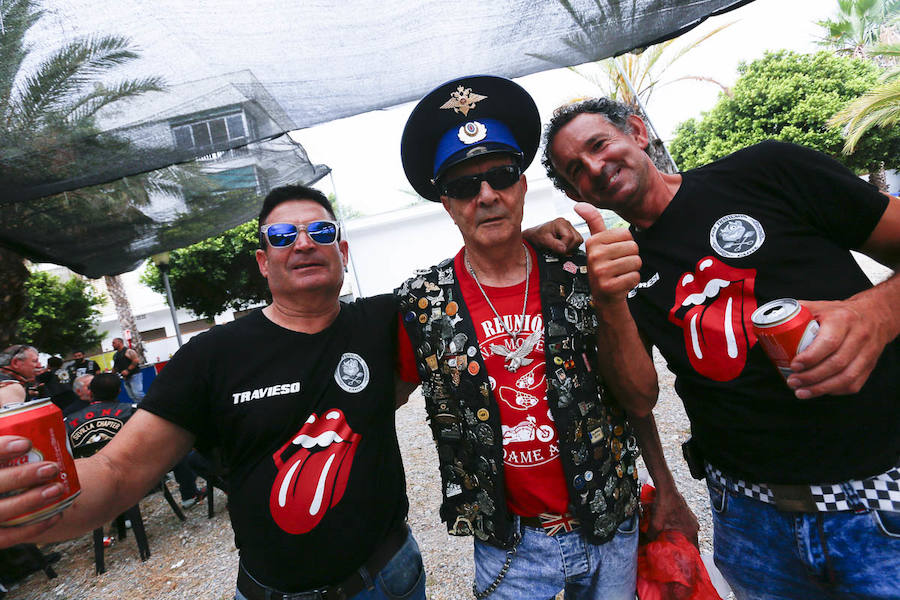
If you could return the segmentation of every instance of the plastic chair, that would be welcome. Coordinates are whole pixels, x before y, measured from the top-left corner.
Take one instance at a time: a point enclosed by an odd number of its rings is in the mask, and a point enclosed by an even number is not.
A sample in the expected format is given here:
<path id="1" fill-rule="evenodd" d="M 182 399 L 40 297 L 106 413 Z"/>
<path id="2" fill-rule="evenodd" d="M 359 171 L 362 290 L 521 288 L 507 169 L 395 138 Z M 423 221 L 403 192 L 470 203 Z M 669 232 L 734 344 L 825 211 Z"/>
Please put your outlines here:
<path id="1" fill-rule="evenodd" d="M 130 520 L 141 560 L 146 561 L 151 555 L 149 544 L 139 504 L 135 504 L 116 518 L 117 537 L 120 541 L 127 536 L 126 520 Z M 93 541 L 96 575 L 105 573 L 105 566 L 103 536 L 103 526 L 93 529 Z M 148 494 L 161 490 L 173 511 L 181 521 L 185 521 L 185 516 L 175 501 L 168 489 L 164 478 Z M 74 458 L 85 458 L 94 454 L 107 444 L 109 440 L 105 440 L 84 445 L 74 449 Z"/>
<path id="2" fill-rule="evenodd" d="M 207 483 L 207 492 L 208 518 L 214 517 L 214 491 L 216 487 L 221 490 L 227 495 L 229 492 L 225 478 L 225 472 L 218 449 L 211 451 L 208 460 L 210 467 L 208 472 L 203 475 Z"/>

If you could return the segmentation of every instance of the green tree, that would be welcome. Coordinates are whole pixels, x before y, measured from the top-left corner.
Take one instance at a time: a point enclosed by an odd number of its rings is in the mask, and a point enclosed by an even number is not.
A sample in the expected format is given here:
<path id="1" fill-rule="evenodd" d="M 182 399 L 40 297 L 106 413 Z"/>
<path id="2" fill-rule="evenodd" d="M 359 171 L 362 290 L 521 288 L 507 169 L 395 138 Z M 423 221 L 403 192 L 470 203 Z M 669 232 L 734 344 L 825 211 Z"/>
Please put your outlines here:
<path id="1" fill-rule="evenodd" d="M 825 31 L 824 39 L 820 43 L 837 53 L 867 60 L 882 68 L 896 63 L 896 52 L 882 51 L 887 42 L 898 37 L 896 25 L 900 19 L 900 0 L 837 0 L 838 10 L 835 18 L 817 22 Z M 848 137 L 844 147 L 844 154 L 852 153 L 863 134 L 879 123 L 890 124 L 893 120 L 890 114 L 891 85 L 889 80 L 885 88 L 868 92 L 865 99 L 860 99 L 852 109 L 845 109 L 837 122 L 846 125 L 844 132 Z M 883 191 L 887 191 L 885 166 L 883 162 L 871 166 L 868 180 Z"/>
<path id="2" fill-rule="evenodd" d="M 840 132 L 827 126 L 828 119 L 852 100 L 873 87 L 878 81 L 878 68 L 868 62 L 825 52 L 807 55 L 782 51 L 766 54 L 761 58 L 748 64 L 742 63 L 738 68 L 740 76 L 734 87 L 734 97 L 721 97 L 715 107 L 698 119 L 690 119 L 677 127 L 670 149 L 681 168 L 691 168 L 708 163 L 742 148 L 767 139 L 775 139 L 800 144 L 820 151 L 837 159 L 856 172 L 864 172 L 876 167 L 883 160 L 892 161 L 889 167 L 900 166 L 900 132 L 889 130 L 872 130 L 861 139 L 854 153 L 845 156 L 841 152 L 843 141 Z"/>
<path id="3" fill-rule="evenodd" d="M 260 274 L 255 258 L 255 251 L 259 246 L 257 224 L 255 220 L 234 228 L 220 235 L 178 250 L 170 251 L 170 268 L 169 277 L 174 302 L 178 308 L 185 308 L 202 317 L 211 318 L 227 309 L 240 310 L 259 303 L 268 301 L 270 297 L 266 281 Z M 162 276 L 157 266 L 150 262 L 140 280 L 158 293 L 165 294 Z"/>
<path id="4" fill-rule="evenodd" d="M 18 322 L 17 342 L 31 344 L 43 352 L 62 355 L 75 350 L 93 347 L 99 345 L 104 336 L 96 331 L 97 318 L 100 313 L 96 307 L 104 302 L 104 296 L 95 292 L 92 286 L 80 277 L 75 276 L 64 282 L 57 277 L 45 272 L 33 272 L 25 284 L 26 307 L 24 316 Z"/>
<path id="5" fill-rule="evenodd" d="M 123 100 L 163 89 L 163 81 L 155 77 L 112 81 L 108 75 L 116 68 L 139 58 L 128 39 L 121 36 L 89 36 L 69 42 L 27 69 L 23 68 L 31 49 L 25 41 L 27 33 L 42 17 L 44 12 L 36 0 L 4 0 L 0 5 L 0 22 L 4 26 L 0 47 L 0 152 L 6 165 L 22 165 L 21 172 L 4 173 L 9 178 L 26 180 L 38 172 L 58 179 L 78 173 L 80 164 L 97 159 L 93 152 L 118 146 L 124 148 L 128 141 L 101 134 L 96 122 L 98 112 Z M 21 256 L 8 248 L 0 248 L 0 281 L 4 282 L 4 309 L 0 315 L 0 345 L 4 345 L 13 339 L 24 302 L 24 275 Z M 52 216 L 48 206 L 36 202 L 26 204 L 23 210 Z M 81 154 L 75 157 L 73 147 L 59 140 L 91 140 L 80 147 Z M 4 217 L 25 219 L 34 214 L 15 214 L 9 209 Z M 57 147 L 59 151 L 53 154 L 40 151 L 49 147 Z M 35 156 L 46 157 L 40 164 L 35 164 Z"/>

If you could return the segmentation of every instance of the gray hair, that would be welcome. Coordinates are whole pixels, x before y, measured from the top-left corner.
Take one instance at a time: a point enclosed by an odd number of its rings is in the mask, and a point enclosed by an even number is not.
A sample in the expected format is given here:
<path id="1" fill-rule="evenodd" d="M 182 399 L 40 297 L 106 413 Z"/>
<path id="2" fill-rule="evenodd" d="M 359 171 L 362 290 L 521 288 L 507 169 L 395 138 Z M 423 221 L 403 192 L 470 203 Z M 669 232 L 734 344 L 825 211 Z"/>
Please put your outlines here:
<path id="1" fill-rule="evenodd" d="M 33 351 L 37 356 L 39 353 L 35 347 L 25 344 L 18 344 L 6 348 L 0 355 L 0 366 L 7 366 L 11 364 L 14 359 L 28 351 Z"/>
<path id="2" fill-rule="evenodd" d="M 85 374 L 87 375 L 82 375 L 76 378 L 73 383 L 73 390 L 76 394 L 85 388 L 88 388 L 91 380 L 93 379 L 93 375 Z"/>

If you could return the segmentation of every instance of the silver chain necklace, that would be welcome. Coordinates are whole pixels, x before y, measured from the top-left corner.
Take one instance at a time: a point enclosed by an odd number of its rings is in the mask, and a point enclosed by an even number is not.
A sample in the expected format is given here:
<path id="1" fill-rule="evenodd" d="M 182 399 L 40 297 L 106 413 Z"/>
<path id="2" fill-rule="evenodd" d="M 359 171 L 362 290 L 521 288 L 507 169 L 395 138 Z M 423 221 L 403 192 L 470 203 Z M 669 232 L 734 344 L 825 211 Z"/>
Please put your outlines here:
<path id="1" fill-rule="evenodd" d="M 529 291 L 529 284 L 531 264 L 530 253 L 523 243 L 523 248 L 525 251 L 526 262 L 525 291 L 520 327 L 513 332 L 508 328 L 489 298 L 482 286 L 468 258 L 467 251 L 464 256 L 465 265 L 483 296 L 489 306 L 497 318 L 502 328 L 515 343 L 524 328 Z"/>

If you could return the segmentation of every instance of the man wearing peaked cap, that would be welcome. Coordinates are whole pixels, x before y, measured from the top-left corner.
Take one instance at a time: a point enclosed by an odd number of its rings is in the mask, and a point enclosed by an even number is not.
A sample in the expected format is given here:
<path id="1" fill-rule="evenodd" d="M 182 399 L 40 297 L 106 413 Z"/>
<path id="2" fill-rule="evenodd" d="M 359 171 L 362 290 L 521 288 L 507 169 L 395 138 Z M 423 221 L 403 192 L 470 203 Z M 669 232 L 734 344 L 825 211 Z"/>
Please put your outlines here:
<path id="1" fill-rule="evenodd" d="M 540 135 L 539 113 L 529 94 L 513 81 L 493 76 L 472 76 L 449 81 L 426 95 L 412 111 L 402 137 L 401 150 L 405 173 L 418 194 L 443 205 L 459 229 L 466 244 L 455 257 L 417 273 L 396 290 L 408 339 L 400 338 L 401 377 L 421 383 L 440 462 L 443 498 L 439 513 L 453 535 L 475 535 L 475 595 L 479 598 L 549 598 L 565 588 L 566 598 L 634 599 L 636 569 L 638 485 L 635 467 L 639 438 L 647 441 L 646 460 L 655 479 L 670 481 L 650 412 L 657 396 L 656 373 L 624 304 L 593 306 L 584 254 L 561 257 L 537 250 L 524 240 L 521 226 L 527 182 L 523 172 L 535 157 Z M 696 534 L 696 520 L 689 514 L 685 528 Z"/>

